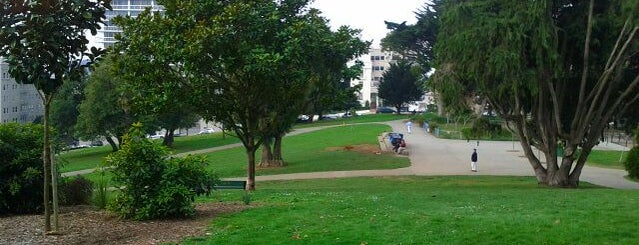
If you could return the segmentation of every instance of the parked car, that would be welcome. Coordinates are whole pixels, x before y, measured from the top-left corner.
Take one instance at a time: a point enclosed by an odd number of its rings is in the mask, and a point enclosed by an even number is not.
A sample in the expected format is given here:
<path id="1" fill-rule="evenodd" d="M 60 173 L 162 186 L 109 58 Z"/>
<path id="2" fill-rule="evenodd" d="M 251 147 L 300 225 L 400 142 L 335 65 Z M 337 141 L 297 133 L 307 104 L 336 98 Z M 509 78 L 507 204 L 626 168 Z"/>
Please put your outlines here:
<path id="1" fill-rule="evenodd" d="M 300 123 L 303 122 L 308 122 L 310 118 L 308 115 L 299 115 L 296 120 L 296 122 Z"/>
<path id="2" fill-rule="evenodd" d="M 376 112 L 377 114 L 384 113 L 395 113 L 395 109 L 388 107 L 381 107 L 377 108 Z"/>
<path id="3" fill-rule="evenodd" d="M 164 138 L 164 135 L 161 135 L 158 134 L 154 135 L 148 135 L 147 138 L 152 139 L 159 139 Z"/>
<path id="4" fill-rule="evenodd" d="M 95 141 L 91 141 L 90 146 L 103 146 L 103 142 L 99 140 L 93 140 Z"/>
<path id="5" fill-rule="evenodd" d="M 211 128 L 205 128 L 201 130 L 198 134 L 210 134 L 215 132 L 215 130 Z"/>

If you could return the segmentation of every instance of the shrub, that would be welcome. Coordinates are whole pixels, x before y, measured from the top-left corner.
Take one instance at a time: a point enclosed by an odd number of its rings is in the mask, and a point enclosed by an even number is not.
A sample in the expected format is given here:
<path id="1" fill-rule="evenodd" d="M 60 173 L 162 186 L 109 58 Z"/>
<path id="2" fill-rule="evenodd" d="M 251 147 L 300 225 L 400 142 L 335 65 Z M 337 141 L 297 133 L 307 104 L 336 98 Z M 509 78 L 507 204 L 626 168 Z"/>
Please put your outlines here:
<path id="1" fill-rule="evenodd" d="M 42 164 L 43 128 L 41 125 L 29 124 L 5 123 L 7 124 L 0 124 L 0 214 L 15 213 L 15 214 L 34 213 L 43 211 L 43 168 Z"/>
<path id="2" fill-rule="evenodd" d="M 195 212 L 192 204 L 196 195 L 209 193 L 215 181 L 214 177 L 205 170 L 206 161 L 201 157 L 189 156 L 185 158 L 170 158 L 168 149 L 145 138 L 140 124 L 135 124 L 124 138 L 123 147 L 117 152 L 113 153 L 106 158 L 105 163 L 113 167 L 110 171 L 113 173 L 113 180 L 116 185 L 123 187 L 109 206 L 112 211 L 124 218 L 130 218 L 139 220 L 159 218 L 182 217 L 192 216 Z"/>
<path id="3" fill-rule="evenodd" d="M 70 180 L 63 179 L 65 180 L 60 184 L 59 191 L 60 205 L 75 205 L 90 204 L 93 191 L 93 183 L 87 179 L 82 176 L 78 176 Z"/>
<path id="4" fill-rule="evenodd" d="M 635 179 L 639 179 L 639 146 L 635 147 L 630 150 L 624 163 L 625 169 L 627 170 L 630 177 Z"/>
<path id="5" fill-rule="evenodd" d="M 439 124 L 434 122 L 430 122 L 432 123 L 429 123 L 429 131 L 432 133 L 436 132 L 435 131 L 435 129 L 439 127 Z"/>
<path id="6" fill-rule="evenodd" d="M 108 201 L 108 194 L 107 190 L 108 186 L 108 181 L 103 170 L 100 170 L 99 174 L 99 178 L 97 179 L 95 184 L 96 186 L 92 199 L 93 200 L 93 204 L 96 208 L 101 209 L 105 209 L 107 205 Z"/>

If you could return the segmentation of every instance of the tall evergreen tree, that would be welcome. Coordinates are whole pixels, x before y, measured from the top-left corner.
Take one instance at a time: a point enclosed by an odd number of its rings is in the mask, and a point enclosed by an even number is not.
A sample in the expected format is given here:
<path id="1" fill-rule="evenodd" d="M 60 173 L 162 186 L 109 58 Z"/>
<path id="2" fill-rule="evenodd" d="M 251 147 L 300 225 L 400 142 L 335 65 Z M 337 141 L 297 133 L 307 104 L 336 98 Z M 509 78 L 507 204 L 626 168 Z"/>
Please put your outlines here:
<path id="1" fill-rule="evenodd" d="M 423 84 L 418 79 L 411 63 L 405 60 L 400 60 L 399 62 L 391 64 L 390 68 L 385 72 L 379 86 L 379 97 L 383 99 L 385 104 L 390 104 L 396 108 L 397 113 L 400 113 L 400 108 L 408 103 L 421 100 L 424 94 Z"/>

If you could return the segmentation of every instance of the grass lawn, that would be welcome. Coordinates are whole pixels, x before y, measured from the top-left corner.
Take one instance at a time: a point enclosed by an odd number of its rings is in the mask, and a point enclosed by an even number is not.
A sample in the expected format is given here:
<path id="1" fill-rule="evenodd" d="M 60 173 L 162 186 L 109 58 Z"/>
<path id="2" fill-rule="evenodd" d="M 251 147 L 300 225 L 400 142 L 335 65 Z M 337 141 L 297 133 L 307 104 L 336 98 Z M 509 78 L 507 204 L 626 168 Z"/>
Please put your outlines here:
<path id="1" fill-rule="evenodd" d="M 366 114 L 368 115 L 363 115 L 355 117 L 343 118 L 316 121 L 312 123 L 299 123 L 295 125 L 295 128 L 316 127 L 323 126 L 336 125 L 347 124 L 360 123 L 383 122 L 397 120 L 405 119 L 409 119 L 412 115 L 404 114 L 399 115 L 395 114 Z"/>
<path id="2" fill-rule="evenodd" d="M 639 212 L 635 209 L 639 198 L 639 192 L 635 191 L 598 188 L 584 183 L 580 189 L 552 189 L 538 187 L 533 177 L 454 176 L 450 177 L 394 177 L 304 180 L 294 181 L 260 182 L 257 191 L 251 194 L 253 202 L 257 207 L 238 213 L 224 215 L 213 220 L 210 230 L 212 236 L 188 239 L 184 244 L 639 244 Z M 240 202 L 243 191 L 221 191 L 203 200 L 212 202 L 225 201 Z"/>
<path id="3" fill-rule="evenodd" d="M 376 169 L 392 169 L 410 166 L 409 159 L 392 155 L 367 153 L 345 150 L 343 146 L 367 144 L 378 146 L 377 137 L 383 132 L 391 130 L 390 126 L 379 124 L 365 124 L 363 125 L 350 125 L 330 128 L 284 138 L 282 143 L 283 157 L 288 166 L 281 168 L 257 169 L 257 175 L 264 175 L 307 172 Z M 210 153 L 206 155 L 216 173 L 222 177 L 231 177 L 246 176 L 246 155 L 243 147 Z M 255 156 L 259 159 L 261 153 L 259 149 Z"/>
<path id="4" fill-rule="evenodd" d="M 361 125 L 351 125 L 328 128 L 313 132 L 283 138 L 283 156 L 288 165 L 282 168 L 257 169 L 257 175 L 267 175 L 289 173 L 348 170 L 391 169 L 406 167 L 410 166 L 409 159 L 388 154 L 361 153 L 354 151 L 345 150 L 344 146 L 367 144 L 378 146 L 377 138 L 382 132 L 391 130 L 390 126 L 379 124 L 365 124 Z M 205 154 L 211 167 L 220 178 L 246 176 L 246 156 L 243 146 Z M 97 173 L 83 175 L 92 181 L 97 178 Z M 259 149 L 256 155 L 259 164 L 260 153 Z"/>
<path id="5" fill-rule="evenodd" d="M 60 162 L 62 165 L 61 172 L 68 172 L 93 168 L 97 167 L 108 154 L 111 153 L 111 146 L 100 146 L 102 147 L 85 148 L 62 153 Z M 182 137 L 176 137 L 174 143 L 173 152 L 180 153 L 220 146 L 239 142 L 239 139 L 233 136 L 228 136 L 222 137 L 222 133 L 215 133 L 213 134 L 197 135 Z M 161 142 L 161 140 L 156 140 L 157 142 Z"/>
<path id="6" fill-rule="evenodd" d="M 587 164 L 593 166 L 608 168 L 619 169 L 624 169 L 623 161 L 624 162 L 629 151 L 623 151 L 601 150 L 593 150 L 588 157 Z"/>

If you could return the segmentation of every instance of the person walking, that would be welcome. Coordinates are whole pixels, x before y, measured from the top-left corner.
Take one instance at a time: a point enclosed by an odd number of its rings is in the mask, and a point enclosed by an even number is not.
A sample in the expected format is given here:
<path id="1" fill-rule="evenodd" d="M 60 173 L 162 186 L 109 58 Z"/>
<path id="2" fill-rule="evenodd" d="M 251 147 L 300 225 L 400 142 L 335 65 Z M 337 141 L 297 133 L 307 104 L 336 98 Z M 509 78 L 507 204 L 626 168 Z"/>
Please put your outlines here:
<path id="1" fill-rule="evenodd" d="M 407 130 L 407 131 L 410 135 L 411 132 L 412 126 L 412 121 L 409 120 L 406 124 Z"/>
<path id="2" fill-rule="evenodd" d="M 473 152 L 471 156 L 471 171 L 473 172 L 477 172 L 477 167 L 478 155 L 476 149 L 477 148 L 473 149 Z"/>

